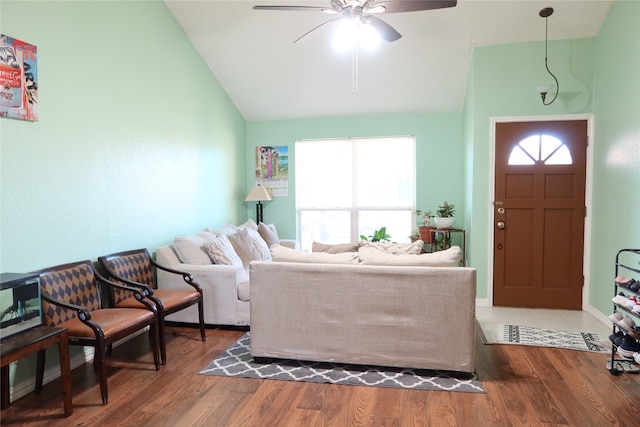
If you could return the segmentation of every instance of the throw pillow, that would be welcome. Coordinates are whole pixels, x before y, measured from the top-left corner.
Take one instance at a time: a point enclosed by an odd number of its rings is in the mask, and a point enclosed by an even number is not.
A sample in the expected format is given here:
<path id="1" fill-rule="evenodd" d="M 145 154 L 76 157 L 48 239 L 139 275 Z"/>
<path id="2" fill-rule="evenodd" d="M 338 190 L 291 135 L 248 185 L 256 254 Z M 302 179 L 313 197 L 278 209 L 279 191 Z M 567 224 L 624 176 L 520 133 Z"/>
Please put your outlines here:
<path id="1" fill-rule="evenodd" d="M 417 255 L 421 253 L 424 243 L 422 240 L 417 240 L 411 243 L 395 243 L 373 242 L 363 241 L 362 246 L 370 247 L 391 254 L 399 255 L 402 254 L 415 254 Z"/>
<path id="2" fill-rule="evenodd" d="M 246 269 L 251 261 L 267 261 L 271 260 L 271 254 L 267 245 L 257 231 L 250 228 L 244 228 L 234 234 L 227 236 Z"/>
<path id="3" fill-rule="evenodd" d="M 461 249 L 457 246 L 453 246 L 447 250 L 417 255 L 413 254 L 402 254 L 396 255 L 382 251 L 369 246 L 359 248 L 358 254 L 360 261 L 363 265 L 407 266 L 451 267 L 457 267 L 461 258 Z"/>
<path id="4" fill-rule="evenodd" d="M 197 265 L 204 265 L 211 264 L 211 259 L 203 248 L 203 244 L 214 239 L 216 235 L 208 231 L 204 231 L 193 235 L 175 237 L 173 244 L 174 249 L 181 263 Z"/>
<path id="5" fill-rule="evenodd" d="M 224 234 L 228 236 L 236 233 L 240 230 L 246 228 L 251 228 L 257 231 L 258 225 L 251 218 L 244 223 L 238 226 L 232 224 L 228 224 L 220 228 L 214 229 L 207 227 L 205 231 Z"/>
<path id="6" fill-rule="evenodd" d="M 223 234 L 228 236 L 237 233 L 240 229 L 240 228 L 232 224 L 228 224 L 224 226 L 216 229 L 206 228 L 205 231 L 207 231 L 218 234 Z"/>
<path id="7" fill-rule="evenodd" d="M 226 265 L 230 265 L 242 268 L 243 266 L 243 262 L 235 251 L 228 237 L 223 234 L 218 234 L 213 241 L 205 242 L 203 246 L 208 255 L 215 264 Z"/>
<path id="8" fill-rule="evenodd" d="M 249 218 L 246 222 L 238 226 L 237 228 L 243 229 L 244 228 L 250 228 L 254 230 L 258 230 L 258 225 L 254 220 L 250 219 Z"/>
<path id="9" fill-rule="evenodd" d="M 274 263 L 275 262 L 287 262 L 308 263 L 331 264 L 358 264 L 359 262 L 356 252 L 346 252 L 334 254 L 331 254 L 323 252 L 306 252 L 293 249 L 278 245 L 274 245 L 270 248 Z"/>
<path id="10" fill-rule="evenodd" d="M 320 243 L 314 241 L 312 245 L 312 252 L 323 252 L 333 254 L 348 252 L 355 252 L 360 248 L 360 243 L 329 244 Z"/>
<path id="11" fill-rule="evenodd" d="M 261 222 L 258 226 L 257 229 L 260 235 L 269 247 L 275 244 L 280 244 L 280 240 L 275 226 L 274 224 L 265 224 Z"/>

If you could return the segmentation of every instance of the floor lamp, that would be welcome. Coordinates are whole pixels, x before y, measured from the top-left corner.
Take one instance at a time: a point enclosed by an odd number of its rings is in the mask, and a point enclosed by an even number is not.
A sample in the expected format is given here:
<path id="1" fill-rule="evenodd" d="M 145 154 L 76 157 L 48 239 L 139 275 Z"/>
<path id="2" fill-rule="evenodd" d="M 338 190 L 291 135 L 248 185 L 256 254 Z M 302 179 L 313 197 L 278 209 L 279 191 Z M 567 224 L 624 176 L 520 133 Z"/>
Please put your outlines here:
<path id="1" fill-rule="evenodd" d="M 257 201 L 256 210 L 256 223 L 263 222 L 263 208 L 262 201 L 271 201 L 273 198 L 271 194 L 266 187 L 260 185 L 256 185 L 251 189 L 249 193 L 245 199 L 245 201 Z"/>

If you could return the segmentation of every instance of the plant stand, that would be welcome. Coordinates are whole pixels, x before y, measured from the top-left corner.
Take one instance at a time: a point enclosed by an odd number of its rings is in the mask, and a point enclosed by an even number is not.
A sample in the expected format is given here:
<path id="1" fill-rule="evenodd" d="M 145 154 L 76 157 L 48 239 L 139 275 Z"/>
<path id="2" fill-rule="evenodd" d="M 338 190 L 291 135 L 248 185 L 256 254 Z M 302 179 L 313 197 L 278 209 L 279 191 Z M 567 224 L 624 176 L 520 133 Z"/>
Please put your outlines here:
<path id="1" fill-rule="evenodd" d="M 436 229 L 435 227 L 430 230 L 430 234 L 429 243 L 425 242 L 425 246 L 428 246 L 430 252 L 436 252 L 440 250 L 448 249 L 451 245 L 451 233 L 458 233 L 462 234 L 462 240 L 461 245 L 462 253 L 461 266 L 466 266 L 466 230 L 462 229 Z M 443 239 L 446 243 L 443 247 L 439 247 L 439 239 Z"/>

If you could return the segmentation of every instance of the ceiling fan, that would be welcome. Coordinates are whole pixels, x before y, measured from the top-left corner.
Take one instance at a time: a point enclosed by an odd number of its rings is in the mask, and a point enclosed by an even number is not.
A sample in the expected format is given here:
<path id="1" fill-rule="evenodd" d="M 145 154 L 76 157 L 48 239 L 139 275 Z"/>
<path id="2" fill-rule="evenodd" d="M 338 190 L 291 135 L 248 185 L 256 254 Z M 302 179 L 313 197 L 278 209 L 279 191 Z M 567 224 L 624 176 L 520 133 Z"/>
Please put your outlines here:
<path id="1" fill-rule="evenodd" d="M 376 16 L 382 14 L 412 12 L 446 8 L 457 6 L 457 0 L 389 0 L 385 1 L 365 0 L 330 0 L 331 7 L 307 6 L 254 6 L 253 10 L 300 11 L 322 12 L 341 15 L 340 17 L 332 19 L 312 29 L 294 41 L 294 43 L 321 27 L 344 20 L 351 20 L 370 25 L 377 31 L 381 38 L 389 42 L 396 41 L 402 37 L 400 33 L 390 25 Z"/>

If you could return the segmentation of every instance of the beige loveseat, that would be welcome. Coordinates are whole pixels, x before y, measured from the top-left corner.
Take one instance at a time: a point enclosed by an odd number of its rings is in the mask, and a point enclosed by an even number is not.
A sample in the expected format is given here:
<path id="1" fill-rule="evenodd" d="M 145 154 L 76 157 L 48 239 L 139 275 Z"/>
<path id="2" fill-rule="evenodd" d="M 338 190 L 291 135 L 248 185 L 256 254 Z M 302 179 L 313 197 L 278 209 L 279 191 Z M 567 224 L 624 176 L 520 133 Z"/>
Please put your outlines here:
<path id="1" fill-rule="evenodd" d="M 352 261 L 350 255 L 338 254 L 340 264 L 328 264 L 331 254 L 319 254 L 306 263 L 303 256 L 295 262 L 252 262 L 250 267 L 251 287 L 251 354 L 255 357 L 292 359 L 473 372 L 475 364 L 475 315 L 476 269 L 452 266 L 452 262 L 442 262 L 442 253 L 436 267 L 421 266 L 416 255 L 407 256 L 414 265 L 398 265 L 400 261 L 391 257 L 372 255 L 367 263 L 360 252 L 361 259 Z M 369 265 L 377 262 L 385 265 Z"/>
<path id="2" fill-rule="evenodd" d="M 252 256 L 262 259 L 271 259 L 267 242 L 257 242 L 262 246 L 252 255 L 246 250 L 242 251 L 238 245 L 239 239 L 235 239 L 231 236 L 259 239 L 256 233 L 242 234 L 246 231 L 258 231 L 258 226 L 251 220 L 239 226 L 228 225 L 218 229 L 208 229 L 193 235 L 176 237 L 172 245 L 160 246 L 156 251 L 156 259 L 159 264 L 178 270 L 191 273 L 203 291 L 204 315 L 205 323 L 209 325 L 222 325 L 241 326 L 248 325 L 250 321 L 250 292 L 248 264 Z M 230 264 L 214 263 L 205 247 L 220 237 L 222 233 L 233 241 L 241 255 L 237 257 L 235 264 L 230 260 Z M 166 289 L 184 289 L 183 277 L 158 270 L 158 287 Z M 198 320 L 197 308 L 193 306 L 166 317 L 168 321 L 197 324 Z M 291 248 L 296 248 L 296 240 L 278 239 L 280 245 Z M 253 244 L 244 244 L 255 250 L 256 243 L 254 239 Z M 237 255 L 233 248 L 227 247 L 233 256 Z"/>

